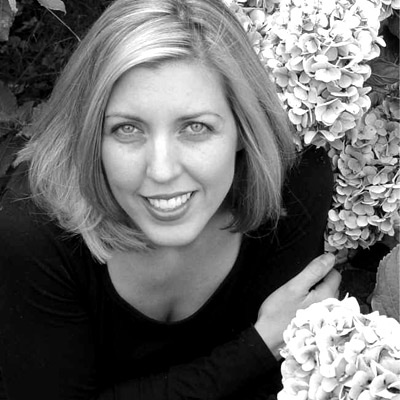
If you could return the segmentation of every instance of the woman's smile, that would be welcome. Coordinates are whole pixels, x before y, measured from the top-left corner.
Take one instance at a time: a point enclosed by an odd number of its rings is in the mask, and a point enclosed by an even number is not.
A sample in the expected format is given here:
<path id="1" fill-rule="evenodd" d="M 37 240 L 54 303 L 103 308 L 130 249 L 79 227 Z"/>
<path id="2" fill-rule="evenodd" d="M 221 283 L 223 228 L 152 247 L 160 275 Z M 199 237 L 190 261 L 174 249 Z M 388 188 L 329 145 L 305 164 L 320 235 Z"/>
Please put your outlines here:
<path id="1" fill-rule="evenodd" d="M 183 217 L 187 211 L 189 207 L 190 201 L 193 196 L 193 192 L 189 192 L 182 195 L 172 197 L 162 196 L 154 198 L 146 197 L 145 198 L 149 213 L 153 216 L 152 217 L 161 221 L 172 221 L 177 220 Z"/>
<path id="2" fill-rule="evenodd" d="M 184 246 L 195 241 L 209 224 L 224 215 L 223 220 L 226 224 L 226 211 L 221 208 L 233 182 L 237 147 L 237 131 L 234 117 L 227 101 L 222 83 L 218 74 L 202 65 L 185 61 L 163 63 L 157 67 L 136 67 L 125 73 L 115 85 L 106 108 L 102 149 L 102 160 L 107 179 L 115 199 L 126 213 L 155 246 Z"/>
<path id="3" fill-rule="evenodd" d="M 158 210 L 167 212 L 175 210 L 186 204 L 191 197 L 193 192 L 190 192 L 179 195 L 170 196 L 168 195 L 164 195 L 152 197 L 144 197 L 147 199 L 151 206 Z"/>

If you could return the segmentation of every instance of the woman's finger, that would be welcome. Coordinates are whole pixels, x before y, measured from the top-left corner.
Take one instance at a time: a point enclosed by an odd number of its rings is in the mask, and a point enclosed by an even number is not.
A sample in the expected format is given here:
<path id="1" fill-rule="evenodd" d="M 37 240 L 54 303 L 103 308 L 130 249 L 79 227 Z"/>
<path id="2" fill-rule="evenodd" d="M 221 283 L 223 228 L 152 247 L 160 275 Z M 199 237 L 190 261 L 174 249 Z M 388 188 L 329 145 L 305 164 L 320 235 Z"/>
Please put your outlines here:
<path id="1" fill-rule="evenodd" d="M 324 278 L 324 279 L 317 284 L 313 290 L 313 296 L 316 296 L 318 298 L 337 297 L 337 294 L 341 280 L 341 275 L 336 269 L 331 269 L 328 274 Z"/>
<path id="2" fill-rule="evenodd" d="M 333 254 L 327 253 L 316 258 L 307 265 L 307 267 L 290 281 L 291 284 L 295 285 L 295 287 L 302 288 L 306 291 L 310 290 L 313 286 L 318 285 L 329 274 L 333 267 L 335 262 L 335 258 Z"/>

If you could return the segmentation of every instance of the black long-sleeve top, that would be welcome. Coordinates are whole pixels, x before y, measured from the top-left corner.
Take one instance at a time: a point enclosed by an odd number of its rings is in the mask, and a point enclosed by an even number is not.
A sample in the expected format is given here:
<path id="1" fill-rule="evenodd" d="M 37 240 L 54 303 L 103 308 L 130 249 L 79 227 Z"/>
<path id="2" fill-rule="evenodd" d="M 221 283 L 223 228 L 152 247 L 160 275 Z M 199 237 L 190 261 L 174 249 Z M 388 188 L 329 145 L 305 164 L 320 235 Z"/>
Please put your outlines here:
<path id="1" fill-rule="evenodd" d="M 272 230 L 266 225 L 248 235 L 244 235 L 237 259 L 228 275 L 204 305 L 192 315 L 178 322 L 165 323 L 147 317 L 123 300 L 113 286 L 106 266 L 96 262 L 81 239 L 67 234 L 52 221 L 13 185 L 6 191 L 0 206 L 0 369 L 6 395 L 9 400 L 67 400 L 93 399 L 104 400 L 263 399 L 280 389 L 279 365 L 253 326 L 260 306 L 267 296 L 299 272 L 314 258 L 322 253 L 323 235 L 332 194 L 332 176 L 329 159 L 323 151 L 310 148 L 304 154 L 300 163 L 290 173 L 284 187 L 284 203 L 287 215 L 279 221 L 277 229 Z"/>

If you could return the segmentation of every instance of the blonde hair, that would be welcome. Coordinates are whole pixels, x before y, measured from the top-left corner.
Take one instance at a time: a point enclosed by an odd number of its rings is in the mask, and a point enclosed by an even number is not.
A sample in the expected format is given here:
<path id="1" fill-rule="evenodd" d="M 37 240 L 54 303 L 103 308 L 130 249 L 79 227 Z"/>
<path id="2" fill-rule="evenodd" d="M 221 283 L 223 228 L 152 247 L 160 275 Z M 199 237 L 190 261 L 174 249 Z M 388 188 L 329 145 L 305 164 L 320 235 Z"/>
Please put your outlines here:
<path id="1" fill-rule="evenodd" d="M 69 231 L 80 234 L 95 257 L 104 263 L 113 250 L 146 249 L 148 244 L 144 236 L 127 216 L 111 194 L 102 166 L 101 157 L 102 128 L 105 109 L 114 84 L 127 70 L 140 65 L 156 66 L 171 60 L 193 60 L 217 71 L 223 79 L 226 95 L 237 123 L 242 150 L 238 152 L 234 182 L 229 196 L 234 216 L 230 229 L 235 231 L 248 232 L 255 229 L 266 220 L 277 221 L 281 212 L 281 192 L 285 171 L 291 163 L 293 152 L 291 128 L 267 74 L 248 41 L 245 32 L 230 11 L 219 0 L 116 0 L 103 14 L 90 30 L 73 55 L 60 77 L 44 112 L 32 128 L 33 137 L 19 155 L 19 160 L 30 162 L 29 178 L 34 201 L 58 220 L 59 224 Z"/>

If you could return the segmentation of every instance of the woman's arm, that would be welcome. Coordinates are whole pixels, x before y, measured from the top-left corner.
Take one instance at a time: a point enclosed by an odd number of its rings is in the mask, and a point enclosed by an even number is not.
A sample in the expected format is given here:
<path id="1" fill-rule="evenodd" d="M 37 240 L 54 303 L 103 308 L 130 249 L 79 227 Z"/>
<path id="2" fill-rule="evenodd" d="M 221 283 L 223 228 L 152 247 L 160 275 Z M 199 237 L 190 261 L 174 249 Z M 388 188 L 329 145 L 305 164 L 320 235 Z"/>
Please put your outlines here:
<path id="1" fill-rule="evenodd" d="M 218 347 L 207 357 L 200 358 L 189 363 L 172 367 L 165 373 L 125 382 L 111 388 L 95 399 L 102 400 L 116 400 L 145 399 L 160 400 L 164 399 L 173 400 L 199 399 L 216 400 L 220 399 L 229 400 L 243 400 L 243 397 L 237 397 L 239 393 L 247 393 L 247 388 L 251 389 L 256 380 L 278 365 L 256 330 L 252 327 L 243 332 L 237 339 Z"/>
<path id="2" fill-rule="evenodd" d="M 335 259 L 332 254 L 321 255 L 323 251 L 324 234 L 326 227 L 328 211 L 332 202 L 333 182 L 333 176 L 329 158 L 324 150 L 310 146 L 303 153 L 298 165 L 290 173 L 285 183 L 284 194 L 284 204 L 287 215 L 281 219 L 274 237 L 274 249 L 268 260 L 268 268 L 271 273 L 271 288 L 273 292 L 262 304 L 256 326 L 257 330 L 268 344 L 275 356 L 279 358 L 279 349 L 283 344 L 282 333 L 298 309 L 305 308 L 311 304 L 322 300 L 328 297 L 336 297 L 341 275 L 333 268 Z"/>

